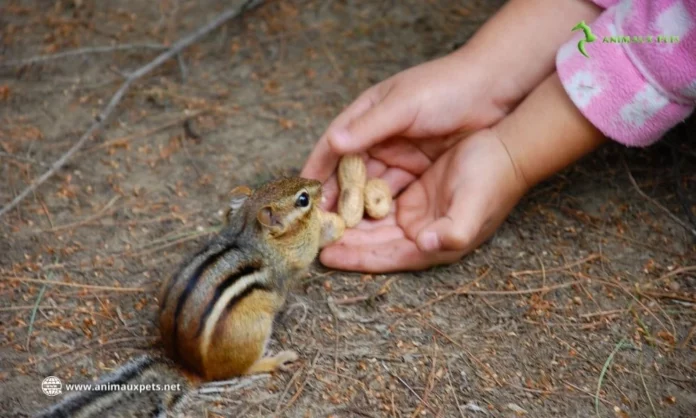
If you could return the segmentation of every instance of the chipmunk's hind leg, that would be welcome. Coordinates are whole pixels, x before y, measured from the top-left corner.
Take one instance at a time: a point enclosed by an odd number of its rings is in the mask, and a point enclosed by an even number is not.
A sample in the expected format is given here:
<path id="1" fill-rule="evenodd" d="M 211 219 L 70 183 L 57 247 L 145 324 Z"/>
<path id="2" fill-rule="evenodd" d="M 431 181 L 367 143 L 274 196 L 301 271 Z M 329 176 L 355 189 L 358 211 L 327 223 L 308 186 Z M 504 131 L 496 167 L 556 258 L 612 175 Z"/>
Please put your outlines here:
<path id="1" fill-rule="evenodd" d="M 260 358 L 249 368 L 245 374 L 255 374 L 273 372 L 278 370 L 287 371 L 286 364 L 296 361 L 299 358 L 296 352 L 289 350 L 279 352 L 279 353 L 274 356 Z"/>

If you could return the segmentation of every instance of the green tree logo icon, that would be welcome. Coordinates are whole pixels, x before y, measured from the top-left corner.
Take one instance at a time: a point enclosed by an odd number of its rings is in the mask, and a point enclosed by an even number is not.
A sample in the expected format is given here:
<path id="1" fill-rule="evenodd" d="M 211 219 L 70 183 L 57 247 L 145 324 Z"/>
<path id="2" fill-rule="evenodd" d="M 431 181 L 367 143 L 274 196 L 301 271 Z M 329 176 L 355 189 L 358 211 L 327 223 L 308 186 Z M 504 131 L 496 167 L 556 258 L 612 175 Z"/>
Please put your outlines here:
<path id="1" fill-rule="evenodd" d="M 581 21 L 570 31 L 582 30 L 586 38 L 581 40 L 578 43 L 578 48 L 579 52 L 587 58 L 590 58 L 585 49 L 585 44 L 593 42 L 598 38 L 592 32 L 590 27 L 583 21 Z"/>

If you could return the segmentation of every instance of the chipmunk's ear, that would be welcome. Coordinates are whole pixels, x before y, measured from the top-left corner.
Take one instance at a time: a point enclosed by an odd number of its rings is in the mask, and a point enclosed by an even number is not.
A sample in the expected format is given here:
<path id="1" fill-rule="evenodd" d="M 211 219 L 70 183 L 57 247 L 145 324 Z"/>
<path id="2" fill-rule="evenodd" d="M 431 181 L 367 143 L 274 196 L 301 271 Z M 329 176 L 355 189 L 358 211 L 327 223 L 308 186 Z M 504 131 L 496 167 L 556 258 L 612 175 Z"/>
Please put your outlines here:
<path id="1" fill-rule="evenodd" d="M 262 207 L 257 214 L 257 219 L 260 224 L 265 227 L 276 233 L 282 232 L 283 224 L 279 215 L 273 208 L 271 205 L 267 205 Z"/>
<path id="2" fill-rule="evenodd" d="M 230 198 L 226 212 L 225 219 L 229 222 L 232 217 L 241 207 L 248 199 L 253 192 L 249 187 L 245 186 L 239 186 L 230 191 Z"/>

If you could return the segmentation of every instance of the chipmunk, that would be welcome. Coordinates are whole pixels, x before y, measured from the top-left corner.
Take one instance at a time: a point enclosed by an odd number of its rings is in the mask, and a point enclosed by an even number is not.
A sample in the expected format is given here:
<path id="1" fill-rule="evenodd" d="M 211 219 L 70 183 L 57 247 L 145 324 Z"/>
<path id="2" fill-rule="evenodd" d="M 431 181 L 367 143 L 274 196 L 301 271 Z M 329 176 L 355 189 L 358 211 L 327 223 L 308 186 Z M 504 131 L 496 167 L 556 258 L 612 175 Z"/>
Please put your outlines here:
<path id="1" fill-rule="evenodd" d="M 283 370 L 285 365 L 298 359 L 295 351 L 282 351 L 273 356 L 264 356 L 275 316 L 284 305 L 291 281 L 306 272 L 321 248 L 338 238 L 331 222 L 327 222 L 318 206 L 321 198 L 321 185 L 318 181 L 299 178 L 285 178 L 266 184 L 254 191 L 245 186 L 236 187 L 231 193 L 230 205 L 225 215 L 225 226 L 212 240 L 182 265 L 178 272 L 162 285 L 159 301 L 159 325 L 162 342 L 167 356 L 160 357 L 149 355 L 135 360 L 98 382 L 116 384 L 158 382 L 162 384 L 181 383 L 187 391 L 205 381 L 225 379 L 245 375 Z M 149 392 L 146 396 L 122 391 L 107 392 L 82 392 L 66 399 L 38 416 L 45 417 L 86 417 L 118 414 L 124 416 L 164 416 L 181 402 L 182 393 Z"/>

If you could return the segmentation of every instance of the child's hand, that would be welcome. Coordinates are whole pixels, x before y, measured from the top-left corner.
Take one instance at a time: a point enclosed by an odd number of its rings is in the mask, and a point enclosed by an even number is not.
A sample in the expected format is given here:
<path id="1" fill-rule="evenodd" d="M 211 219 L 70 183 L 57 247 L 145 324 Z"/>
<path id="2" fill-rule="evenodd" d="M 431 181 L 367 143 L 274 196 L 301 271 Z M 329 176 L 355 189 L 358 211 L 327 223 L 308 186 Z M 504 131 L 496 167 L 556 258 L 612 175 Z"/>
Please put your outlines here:
<path id="1" fill-rule="evenodd" d="M 416 139 L 426 138 L 431 142 L 457 131 L 474 131 L 493 124 L 507 113 L 515 99 L 514 88 L 503 80 L 493 78 L 489 69 L 474 62 L 465 51 L 459 51 L 445 57 L 408 69 L 368 89 L 333 121 L 314 149 L 301 173 L 303 177 L 315 178 L 325 183 L 325 210 L 334 206 L 337 190 L 335 178 L 332 174 L 341 155 L 366 151 L 373 158 L 375 151 L 374 147 L 387 139 L 398 138 L 409 138 L 418 147 Z"/>
<path id="2" fill-rule="evenodd" d="M 451 137 L 445 141 L 420 141 L 417 146 L 405 140 L 384 143 L 384 150 L 379 152 L 381 171 L 374 168 L 372 174 L 384 178 L 390 184 L 395 195 L 402 188 L 406 188 L 395 202 L 395 214 L 377 222 L 363 221 L 354 229 L 348 229 L 341 240 L 323 250 L 319 258 L 327 267 L 370 272 L 384 272 L 422 269 L 437 264 L 454 262 L 489 238 L 528 189 L 579 159 L 605 142 L 606 138 L 584 117 L 567 96 L 557 75 L 553 74 L 542 83 L 510 114 L 492 128 L 479 131 L 450 146 Z"/>
<path id="3" fill-rule="evenodd" d="M 321 262 L 328 267 L 347 270 L 374 272 L 417 270 L 438 264 L 454 262 L 466 253 L 474 249 L 493 234 L 528 188 L 525 182 L 518 174 L 504 146 L 491 130 L 482 130 L 460 141 L 425 169 L 420 177 L 411 183 L 395 202 L 396 210 L 385 219 L 378 221 L 363 220 L 356 228 L 347 230 L 341 240 L 323 250 L 320 256 Z"/>

